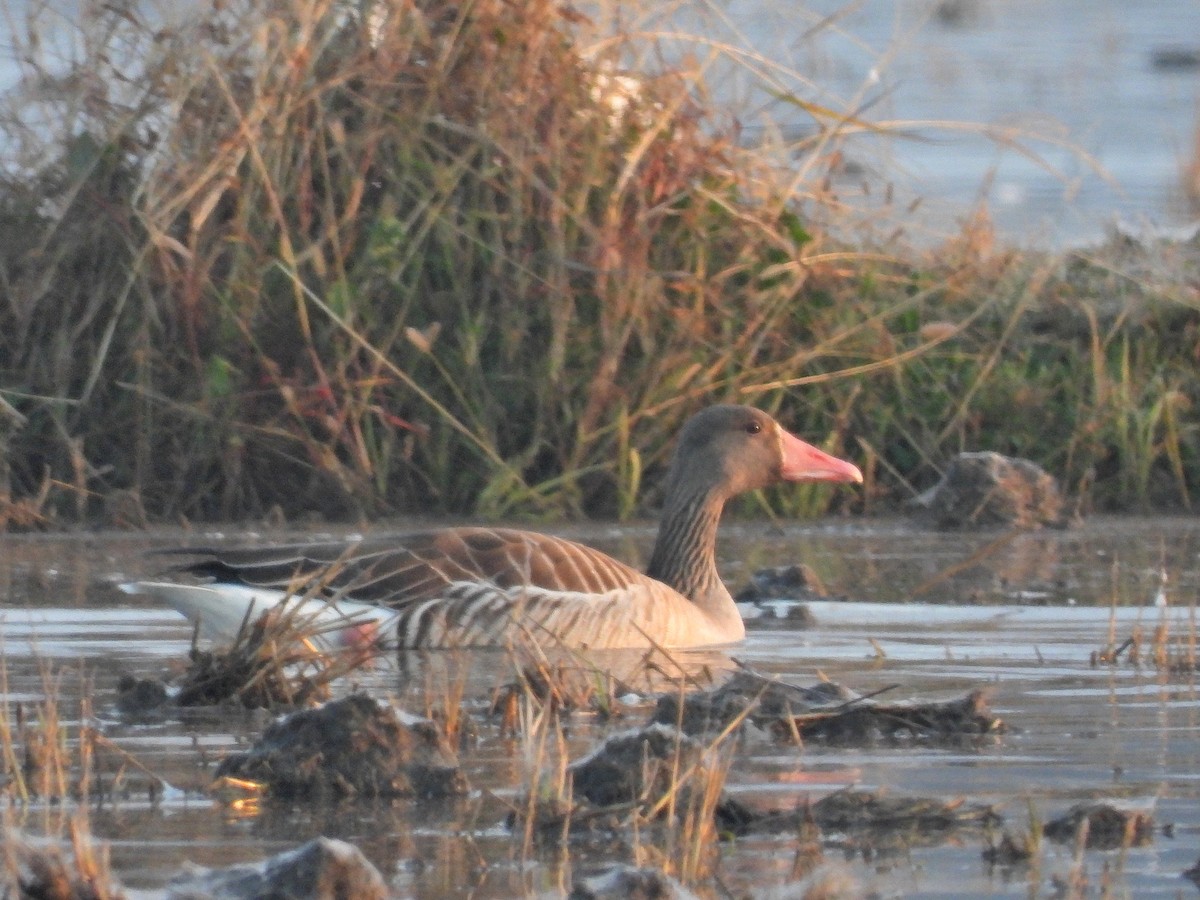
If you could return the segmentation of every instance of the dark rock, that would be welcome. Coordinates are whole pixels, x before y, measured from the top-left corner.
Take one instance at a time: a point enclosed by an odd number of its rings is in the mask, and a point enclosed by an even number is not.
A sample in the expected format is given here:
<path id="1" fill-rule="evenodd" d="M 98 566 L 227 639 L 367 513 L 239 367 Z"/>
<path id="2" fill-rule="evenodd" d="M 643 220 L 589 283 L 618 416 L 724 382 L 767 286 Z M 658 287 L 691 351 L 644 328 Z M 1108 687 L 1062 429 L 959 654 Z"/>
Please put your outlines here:
<path id="1" fill-rule="evenodd" d="M 1032 859 L 1035 854 L 1036 845 L 1032 837 L 1016 838 L 1006 829 L 998 841 L 990 842 L 982 852 L 982 857 L 990 866 L 1011 867 L 1026 864 Z"/>
<path id="2" fill-rule="evenodd" d="M 797 600 L 827 597 L 826 588 L 811 567 L 804 564 L 793 565 L 767 568 L 756 571 L 751 577 L 749 584 L 739 592 L 736 598 L 737 602 L 757 602 L 773 599 L 784 599 Z"/>
<path id="3" fill-rule="evenodd" d="M 725 797 L 717 809 L 718 825 L 734 834 L 795 832 L 814 827 L 823 832 L 869 837 L 875 845 L 899 843 L 907 846 L 939 842 L 952 833 L 965 829 L 995 828 L 1002 823 L 1002 818 L 991 805 L 926 797 L 888 796 L 881 792 L 845 789 L 826 796 L 814 804 L 784 811 L 775 810 L 759 811 L 733 798 Z"/>
<path id="4" fill-rule="evenodd" d="M 1108 803 L 1086 802 L 1071 807 L 1064 815 L 1045 824 L 1042 830 L 1047 838 L 1063 843 L 1070 843 L 1076 841 L 1082 829 L 1086 829 L 1085 847 L 1106 850 L 1135 846 L 1145 846 L 1152 841 L 1154 826 L 1151 815 L 1141 811 L 1121 809 Z"/>
<path id="5" fill-rule="evenodd" d="M 940 482 L 915 500 L 914 504 L 941 529 L 964 529 L 996 526 L 1035 527 L 1044 525 L 1059 526 L 1067 524 L 1063 497 L 1055 479 L 1033 462 L 986 451 L 959 454 L 950 464 Z"/>
<path id="6" fill-rule="evenodd" d="M 1182 877 L 1188 878 L 1190 880 L 1200 889 L 1200 859 L 1193 866 L 1181 873 Z"/>
<path id="7" fill-rule="evenodd" d="M 1151 65 L 1153 69 L 1165 72 L 1185 72 L 1200 69 L 1200 47 L 1179 45 L 1168 45 L 1152 49 L 1151 55 Z"/>
<path id="8" fill-rule="evenodd" d="M 390 705 L 378 703 L 364 694 L 354 694 L 314 709 L 297 712 L 271 725 L 249 751 L 229 756 L 218 768 L 216 776 L 244 779 L 263 784 L 267 796 L 283 799 L 337 799 L 347 797 L 438 797 L 465 794 L 468 786 L 451 749 L 445 745 L 433 724 L 421 719 L 406 724 Z"/>
<path id="9" fill-rule="evenodd" d="M 569 900 L 690 900 L 696 896 L 662 871 L 651 868 L 615 864 L 599 871 L 585 874 L 575 879 L 571 892 L 568 896 Z"/>
<path id="10" fill-rule="evenodd" d="M 163 709 L 168 703 L 168 693 L 165 685 L 157 679 L 137 679 L 129 675 L 120 677 L 117 687 L 117 706 L 120 712 L 128 716 L 141 717 L 153 714 Z"/>
<path id="11" fill-rule="evenodd" d="M 778 722 L 772 726 L 777 736 L 784 740 L 797 734 L 804 741 L 836 746 L 904 745 L 909 743 L 961 745 L 965 743 L 973 745 L 984 739 L 992 739 L 1006 730 L 1003 721 L 991 713 L 986 691 L 976 690 L 962 697 L 946 701 L 877 703 L 869 699 L 844 704 L 830 711 L 816 711 Z"/>
<path id="12" fill-rule="evenodd" d="M 950 800 L 916 797 L 892 797 L 878 792 L 847 789 L 836 792 L 823 798 L 812 806 L 811 815 L 822 830 L 850 831 L 869 830 L 944 832 L 967 826 L 995 826 L 1002 821 L 992 806 L 964 802 L 958 799 Z"/>
<path id="13" fill-rule="evenodd" d="M 653 724 L 644 728 L 613 735 L 594 751 L 570 766 L 575 794 L 598 806 L 606 806 L 648 799 L 652 802 L 671 788 L 672 773 L 685 770 L 700 762 L 703 748 L 700 743 L 668 725 Z"/>
<path id="14" fill-rule="evenodd" d="M 167 897 L 171 900 L 305 900 L 384 900 L 388 895 L 387 885 L 380 873 L 356 847 L 343 841 L 320 837 L 294 850 L 280 854 L 257 865 L 242 865 L 220 870 L 207 870 L 178 877 L 169 884 Z"/>

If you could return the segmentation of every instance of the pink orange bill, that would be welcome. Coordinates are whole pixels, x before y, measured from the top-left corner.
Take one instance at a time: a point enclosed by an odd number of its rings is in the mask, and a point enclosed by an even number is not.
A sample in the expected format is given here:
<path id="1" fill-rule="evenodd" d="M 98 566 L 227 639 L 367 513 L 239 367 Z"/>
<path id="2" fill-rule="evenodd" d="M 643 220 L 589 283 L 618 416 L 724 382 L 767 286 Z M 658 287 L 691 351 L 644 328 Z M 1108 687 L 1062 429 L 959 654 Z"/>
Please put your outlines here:
<path id="1" fill-rule="evenodd" d="M 861 471 L 853 464 L 833 456 L 805 442 L 781 428 L 779 433 L 782 456 L 781 478 L 788 481 L 820 481 L 862 483 L 863 479 Z"/>

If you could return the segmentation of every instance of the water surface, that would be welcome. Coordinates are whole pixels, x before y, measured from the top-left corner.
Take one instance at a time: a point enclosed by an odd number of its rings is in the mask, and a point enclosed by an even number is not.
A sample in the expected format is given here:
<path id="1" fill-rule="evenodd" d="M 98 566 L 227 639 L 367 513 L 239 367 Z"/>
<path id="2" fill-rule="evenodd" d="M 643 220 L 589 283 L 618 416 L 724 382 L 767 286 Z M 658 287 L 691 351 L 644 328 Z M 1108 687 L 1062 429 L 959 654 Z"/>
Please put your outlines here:
<path id="1" fill-rule="evenodd" d="M 752 64 L 753 70 L 771 72 L 771 63 L 803 76 L 799 83 L 780 77 L 775 95 L 754 77 L 729 72 L 723 87 L 738 99 L 734 107 L 752 133 L 761 126 L 760 111 L 799 134 L 812 124 L 789 103 L 774 98 L 782 87 L 839 111 L 858 112 L 869 121 L 887 123 L 894 136 L 881 140 L 852 137 L 845 151 L 861 173 L 835 181 L 841 199 L 874 207 L 891 185 L 897 198 L 887 227 L 905 223 L 911 236 L 929 240 L 956 233 L 981 201 L 1002 237 L 1020 244 L 1075 243 L 1096 239 L 1117 221 L 1135 230 L 1191 225 L 1200 213 L 1183 189 L 1189 167 L 1200 164 L 1200 4 L 1187 0 L 810 0 L 801 5 L 750 0 L 727 0 L 697 14 L 706 27 L 736 43 L 739 38 L 769 62 Z M 916 196 L 925 201 L 914 213 L 899 213 Z"/>
<path id="2" fill-rule="evenodd" d="M 812 604 L 818 625 L 801 631 L 775 621 L 730 652 L 743 663 L 801 684 L 826 676 L 858 691 L 890 689 L 887 698 L 947 699 L 984 686 L 1009 733 L 979 746 L 834 748 L 787 746 L 759 736 L 742 745 L 726 789 L 756 807 L 788 808 L 845 786 L 998 805 L 1012 831 L 1059 814 L 1081 799 L 1106 798 L 1150 812 L 1172 835 L 1158 831 L 1148 847 L 1083 854 L 1082 866 L 1094 886 L 1107 879 L 1113 896 L 1173 896 L 1193 890 L 1180 874 L 1200 858 L 1200 700 L 1192 675 L 1164 675 L 1149 667 L 1093 667 L 1088 658 L 1109 640 L 1111 603 L 1119 606 L 1113 627 L 1118 638 L 1167 620 L 1178 635 L 1186 634 L 1198 586 L 1199 522 L 1177 519 L 1097 519 L 1079 529 L 1012 536 L 935 534 L 900 522 L 831 521 L 815 525 L 732 523 L 723 532 L 721 569 L 735 587 L 761 566 L 806 562 L 836 598 Z M 240 817 L 205 793 L 217 760 L 260 734 L 269 717 L 259 712 L 197 711 L 134 722 L 115 709 L 115 683 L 122 673 L 160 676 L 179 670 L 186 660 L 191 630 L 174 613 L 146 606 L 115 590 L 120 581 L 153 573 L 162 563 L 143 551 L 168 544 L 269 539 L 263 535 L 166 533 L 9 537 L 0 539 L 0 594 L 10 701 L 38 701 L 51 669 L 72 729 L 84 692 L 93 698 L 92 720 L 108 741 L 172 786 L 159 798 L 148 797 L 136 773 L 114 753 L 99 754 L 99 780 L 121 786 L 91 813 L 92 830 L 111 850 L 113 868 L 135 896 L 155 896 L 184 862 L 215 866 L 261 859 L 322 833 L 352 841 L 381 868 L 398 897 L 503 897 L 555 894 L 592 860 L 631 858 L 627 842 L 523 855 L 503 821 L 526 776 L 521 745 L 485 723 L 462 759 L 474 792 L 462 801 L 441 804 L 407 801 L 317 810 L 300 806 Z M 985 836 L 971 833 L 903 851 L 866 847 L 842 835 L 824 834 L 826 858 L 844 866 L 862 889 L 886 896 L 1023 896 L 1048 894 L 1075 864 L 1072 848 L 1048 843 L 1038 867 L 991 871 L 980 858 Z M 731 891 L 788 896 L 798 839 L 786 834 L 743 838 L 722 848 L 722 879 Z M 349 682 L 420 712 L 422 692 L 408 690 L 424 665 L 434 686 L 453 678 L 461 661 L 444 658 L 365 670 Z M 634 562 L 644 561 L 654 528 L 593 525 L 560 529 Z M 574 722 L 567 738 L 573 759 L 588 751 L 607 729 L 637 726 L 645 711 L 637 708 L 609 726 L 585 715 Z M 472 665 L 465 696 L 477 712 L 504 671 L 504 661 L 483 656 Z M 53 810 L 35 805 L 15 815 L 30 832 L 52 827 Z"/>

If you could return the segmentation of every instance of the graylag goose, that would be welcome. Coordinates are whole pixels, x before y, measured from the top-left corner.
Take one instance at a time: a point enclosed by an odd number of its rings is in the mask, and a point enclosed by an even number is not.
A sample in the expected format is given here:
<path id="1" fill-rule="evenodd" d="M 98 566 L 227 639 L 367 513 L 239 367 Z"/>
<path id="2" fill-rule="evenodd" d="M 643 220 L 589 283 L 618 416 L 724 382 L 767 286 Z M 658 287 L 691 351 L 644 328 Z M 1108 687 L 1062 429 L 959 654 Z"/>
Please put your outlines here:
<path id="1" fill-rule="evenodd" d="M 455 527 L 384 539 L 255 548 L 181 551 L 198 557 L 177 569 L 199 577 L 206 583 L 139 582 L 126 589 L 157 598 L 199 623 L 208 636 L 227 638 L 256 613 L 286 602 L 308 607 L 325 623 L 342 621 L 341 641 L 361 640 L 364 626 L 404 648 L 503 646 L 519 636 L 574 648 L 693 647 L 733 643 L 745 637 L 744 624 L 734 602 L 716 570 L 715 547 L 718 522 L 725 502 L 733 496 L 784 481 L 862 482 L 860 469 L 798 439 L 760 409 L 723 404 L 702 410 L 684 425 L 667 475 L 662 520 L 645 575 L 593 548 L 550 535 L 506 528 Z"/>

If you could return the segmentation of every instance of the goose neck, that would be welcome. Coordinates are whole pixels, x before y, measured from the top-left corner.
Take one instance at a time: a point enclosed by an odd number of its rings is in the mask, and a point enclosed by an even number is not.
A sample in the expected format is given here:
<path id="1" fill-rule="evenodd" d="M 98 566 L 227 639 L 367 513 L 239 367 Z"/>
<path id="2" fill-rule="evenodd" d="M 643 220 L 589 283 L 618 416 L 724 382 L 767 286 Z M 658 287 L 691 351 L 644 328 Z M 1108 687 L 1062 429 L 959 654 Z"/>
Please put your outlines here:
<path id="1" fill-rule="evenodd" d="M 671 496 L 664 510 L 647 574 L 671 587 L 703 607 L 710 598 L 728 595 L 717 573 L 715 556 L 717 528 L 725 499 L 710 492 L 697 492 L 693 494 Z"/>

